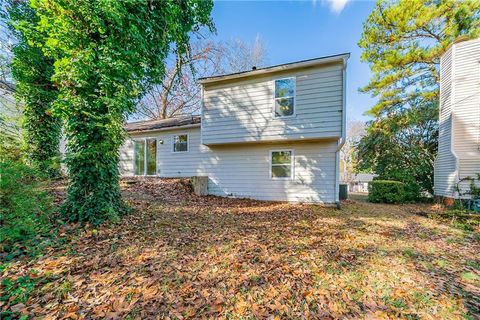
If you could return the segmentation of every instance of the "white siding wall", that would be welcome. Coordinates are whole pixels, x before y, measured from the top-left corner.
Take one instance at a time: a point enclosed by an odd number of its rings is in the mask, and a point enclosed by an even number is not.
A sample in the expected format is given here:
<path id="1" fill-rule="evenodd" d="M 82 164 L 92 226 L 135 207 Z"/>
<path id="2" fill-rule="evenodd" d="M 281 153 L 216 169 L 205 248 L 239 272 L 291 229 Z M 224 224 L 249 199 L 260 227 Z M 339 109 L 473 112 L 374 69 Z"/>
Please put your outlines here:
<path id="1" fill-rule="evenodd" d="M 480 171 L 480 39 L 456 43 L 446 52 L 441 61 L 441 99 L 439 152 L 435 166 L 435 194 L 444 196 L 456 197 L 455 190 L 458 180 L 467 177 L 475 177 Z M 462 193 L 468 191 L 470 182 L 460 183 Z M 453 142 L 453 154 L 449 149 Z M 457 164 L 454 154 L 459 158 Z M 458 174 L 456 170 L 458 165 Z"/>
<path id="2" fill-rule="evenodd" d="M 455 158 L 451 151 L 451 147 L 452 107 L 451 99 L 452 91 L 452 75 L 453 71 L 452 62 L 452 50 L 450 49 L 445 53 L 441 59 L 440 68 L 440 104 L 439 127 L 439 137 L 438 154 L 435 162 L 434 183 L 435 195 L 452 197 L 454 192 L 454 186 L 456 182 L 456 169 Z"/>
<path id="3" fill-rule="evenodd" d="M 204 89 L 204 100 L 202 118 L 202 141 L 205 145 L 241 142 L 298 140 L 321 138 L 341 137 L 342 121 L 343 79 L 342 64 L 338 63 L 278 73 L 271 75 L 244 80 L 237 80 L 233 83 L 207 84 Z M 274 98 L 274 80 L 287 77 L 296 77 L 295 117 L 273 118 Z"/>
<path id="4" fill-rule="evenodd" d="M 209 147 L 201 144 L 200 129 L 196 128 L 182 130 L 160 131 L 155 133 L 141 134 L 134 137 L 155 137 L 159 140 L 164 140 L 164 145 L 157 143 L 157 174 L 162 177 L 188 177 L 198 175 L 205 175 L 209 177 L 209 193 L 215 195 L 253 198 L 263 200 L 335 203 L 335 160 L 336 141 L 263 144 L 242 144 L 226 146 L 215 146 Z M 276 149 L 293 149 L 295 157 L 295 180 L 271 180 L 270 175 L 270 150 Z M 122 175 L 133 175 L 133 147 L 129 139 L 121 150 L 121 168 L 126 168 L 122 171 Z M 171 137 L 177 133 L 189 133 L 189 151 L 185 153 L 172 153 Z"/>
<path id="5" fill-rule="evenodd" d="M 454 110 L 454 126 L 453 130 L 454 144 L 454 149 L 459 158 L 459 178 L 474 177 L 480 172 L 480 69 L 480 39 L 471 41 L 461 42 L 454 46 L 454 55 L 455 73 L 453 78 L 454 94 L 453 98 Z M 470 183 L 466 181 L 460 184 L 462 192 L 468 191 Z"/>

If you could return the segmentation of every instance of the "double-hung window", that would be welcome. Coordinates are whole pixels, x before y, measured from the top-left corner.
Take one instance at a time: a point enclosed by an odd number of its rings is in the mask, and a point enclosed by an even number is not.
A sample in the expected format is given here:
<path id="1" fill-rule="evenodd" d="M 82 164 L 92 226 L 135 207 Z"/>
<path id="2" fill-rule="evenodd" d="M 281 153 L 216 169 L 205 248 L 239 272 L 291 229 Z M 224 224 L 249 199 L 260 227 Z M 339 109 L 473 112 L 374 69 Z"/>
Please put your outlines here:
<path id="1" fill-rule="evenodd" d="M 135 175 L 156 175 L 156 160 L 157 140 L 154 138 L 148 138 L 142 139 L 134 140 L 134 165 Z"/>
<path id="2" fill-rule="evenodd" d="M 275 150 L 270 152 L 271 176 L 272 179 L 292 179 L 294 175 L 294 157 L 293 150 Z"/>
<path id="3" fill-rule="evenodd" d="M 287 78 L 275 80 L 275 95 L 274 118 L 285 117 L 295 116 L 295 78 Z"/>
<path id="4" fill-rule="evenodd" d="M 186 134 L 182 134 L 178 135 L 174 135 L 173 138 L 173 152 L 187 152 L 188 150 L 188 135 Z"/>

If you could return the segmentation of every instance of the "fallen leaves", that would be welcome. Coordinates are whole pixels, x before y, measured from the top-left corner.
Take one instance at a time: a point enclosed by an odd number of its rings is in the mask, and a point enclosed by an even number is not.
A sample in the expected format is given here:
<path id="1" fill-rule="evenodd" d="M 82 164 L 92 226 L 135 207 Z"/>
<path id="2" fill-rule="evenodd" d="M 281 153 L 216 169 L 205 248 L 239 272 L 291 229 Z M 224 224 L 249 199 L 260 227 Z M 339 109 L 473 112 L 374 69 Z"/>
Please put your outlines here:
<path id="1" fill-rule="evenodd" d="M 10 304 L 8 300 L 0 303 L 1 310 L 47 319 L 121 319 L 204 319 L 215 318 L 238 319 L 245 318 L 268 319 L 324 319 L 347 318 L 385 319 L 389 318 L 462 319 L 465 314 L 480 315 L 477 302 L 479 294 L 478 267 L 479 243 L 466 238 L 457 230 L 424 217 L 410 214 L 408 206 L 389 206 L 350 202 L 340 210 L 309 205 L 298 205 L 212 197 L 198 197 L 192 194 L 188 185 L 181 180 L 141 179 L 135 183 L 124 184 L 124 197 L 136 210 L 117 224 L 94 229 L 87 227 L 78 235 L 66 232 L 66 246 L 54 249 L 36 260 L 20 260 L 10 264 L 1 275 L 12 279 L 28 274 L 49 281 L 39 281 L 29 299 L 23 304 Z"/>

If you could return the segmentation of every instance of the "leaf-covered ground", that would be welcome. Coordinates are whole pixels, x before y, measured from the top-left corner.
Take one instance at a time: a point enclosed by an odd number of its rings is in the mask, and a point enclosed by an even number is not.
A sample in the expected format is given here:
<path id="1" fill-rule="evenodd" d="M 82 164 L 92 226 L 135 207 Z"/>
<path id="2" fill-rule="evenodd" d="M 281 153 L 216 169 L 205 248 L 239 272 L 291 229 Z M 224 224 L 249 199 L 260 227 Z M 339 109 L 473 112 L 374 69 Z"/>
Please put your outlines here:
<path id="1" fill-rule="evenodd" d="M 310 205 L 299 205 L 195 196 L 191 194 L 188 185 L 179 180 L 148 179 L 132 184 L 124 183 L 124 195 L 135 211 L 116 225 L 82 229 L 74 236 L 71 231 L 65 234 L 64 244 L 48 250 L 40 258 L 15 260 L 5 267 L 1 275 L 6 279 L 28 281 L 31 296 L 22 304 L 19 299 L 1 302 L 1 309 L 44 319 L 118 319 L 185 319 L 189 318 L 262 319 L 381 319 L 385 318 L 428 319 L 474 319 L 480 316 L 480 246 L 478 235 L 413 213 L 435 210 L 431 205 L 394 206 L 354 202 L 345 203 L 341 210 Z"/>

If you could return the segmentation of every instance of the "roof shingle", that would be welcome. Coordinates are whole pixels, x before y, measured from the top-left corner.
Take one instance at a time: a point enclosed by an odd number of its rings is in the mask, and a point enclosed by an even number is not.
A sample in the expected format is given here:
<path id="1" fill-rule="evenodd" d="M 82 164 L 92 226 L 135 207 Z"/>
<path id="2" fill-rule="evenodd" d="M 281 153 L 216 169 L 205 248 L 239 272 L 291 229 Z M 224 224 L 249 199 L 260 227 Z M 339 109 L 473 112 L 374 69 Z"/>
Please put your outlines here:
<path id="1" fill-rule="evenodd" d="M 125 130 L 128 132 L 135 132 L 150 131 L 159 130 L 167 128 L 174 128 L 187 126 L 201 123 L 201 116 L 192 116 L 180 116 L 166 119 L 156 120 L 152 120 L 135 122 L 127 123 L 125 126 Z"/>

